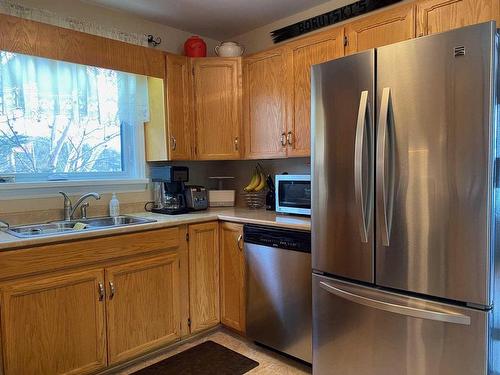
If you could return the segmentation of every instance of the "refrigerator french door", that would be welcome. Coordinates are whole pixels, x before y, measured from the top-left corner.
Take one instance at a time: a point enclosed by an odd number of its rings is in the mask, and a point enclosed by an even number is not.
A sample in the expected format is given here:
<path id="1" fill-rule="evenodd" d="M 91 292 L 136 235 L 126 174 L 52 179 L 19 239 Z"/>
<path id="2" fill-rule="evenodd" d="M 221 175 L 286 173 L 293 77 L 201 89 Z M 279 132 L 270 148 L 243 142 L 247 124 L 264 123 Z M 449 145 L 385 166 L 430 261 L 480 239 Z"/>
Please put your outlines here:
<path id="1" fill-rule="evenodd" d="M 498 313 L 494 308 L 494 193 L 496 69 L 497 41 L 495 24 L 491 22 L 383 47 L 315 66 L 312 72 L 312 226 L 313 302 L 313 373 L 372 375 L 499 374 Z"/>
<path id="2" fill-rule="evenodd" d="M 376 164 L 376 219 L 379 225 L 376 248 L 376 281 L 378 285 L 484 306 L 491 306 L 490 280 L 492 199 L 494 154 L 493 112 L 495 29 L 490 25 L 476 26 L 377 49 L 377 99 L 379 111 Z"/>
<path id="3" fill-rule="evenodd" d="M 374 143 L 375 51 L 371 50 L 352 56 L 313 66 L 311 117 L 314 131 L 311 139 L 312 151 L 311 186 L 313 221 L 312 241 L 313 245 L 313 269 L 320 270 L 339 276 L 371 283 L 374 283 L 373 176 Z"/>

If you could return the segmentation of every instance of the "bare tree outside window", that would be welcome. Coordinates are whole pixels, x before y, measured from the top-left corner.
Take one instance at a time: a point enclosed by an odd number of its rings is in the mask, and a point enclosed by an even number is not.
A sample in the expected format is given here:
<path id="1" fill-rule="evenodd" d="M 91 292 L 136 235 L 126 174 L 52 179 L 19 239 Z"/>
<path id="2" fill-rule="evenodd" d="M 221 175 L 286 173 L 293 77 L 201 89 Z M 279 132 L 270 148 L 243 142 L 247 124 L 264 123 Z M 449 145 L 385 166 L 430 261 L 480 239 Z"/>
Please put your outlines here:
<path id="1" fill-rule="evenodd" d="M 130 85 L 121 85 L 120 73 L 112 70 L 69 63 L 0 51 L 0 173 L 17 174 L 66 174 L 89 173 L 110 173 L 123 171 L 124 126 L 129 126 L 126 119 L 120 118 L 128 109 L 135 94 L 129 95 L 119 90 L 130 89 Z"/>

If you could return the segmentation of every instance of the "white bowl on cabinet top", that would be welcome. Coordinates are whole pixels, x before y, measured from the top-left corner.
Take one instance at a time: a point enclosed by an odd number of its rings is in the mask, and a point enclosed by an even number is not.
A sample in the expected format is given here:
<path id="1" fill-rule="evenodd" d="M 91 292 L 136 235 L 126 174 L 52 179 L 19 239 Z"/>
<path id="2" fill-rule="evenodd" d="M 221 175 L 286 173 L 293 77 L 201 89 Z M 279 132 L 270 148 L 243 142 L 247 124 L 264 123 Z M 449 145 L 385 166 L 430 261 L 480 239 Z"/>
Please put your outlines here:
<path id="1" fill-rule="evenodd" d="M 222 42 L 217 46 L 214 48 L 216 54 L 220 57 L 237 57 L 241 56 L 244 52 L 245 51 L 244 47 L 243 47 L 236 42 L 232 42 L 228 41 L 229 42 Z"/>

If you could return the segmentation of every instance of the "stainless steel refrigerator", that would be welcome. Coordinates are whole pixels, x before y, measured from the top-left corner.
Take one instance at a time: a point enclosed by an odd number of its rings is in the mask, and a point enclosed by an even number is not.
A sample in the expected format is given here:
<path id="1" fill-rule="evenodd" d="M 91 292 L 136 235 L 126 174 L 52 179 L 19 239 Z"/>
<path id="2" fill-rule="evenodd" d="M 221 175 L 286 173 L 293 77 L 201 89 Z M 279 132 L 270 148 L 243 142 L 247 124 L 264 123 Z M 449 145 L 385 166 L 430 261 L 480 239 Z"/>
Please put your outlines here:
<path id="1" fill-rule="evenodd" d="M 499 302 L 500 258 L 495 241 L 495 195 L 497 48 L 496 25 L 487 23 L 383 47 L 314 66 L 312 72 L 312 251 L 313 277 L 313 373 L 321 375 L 465 375 L 500 374 L 500 309 L 494 304 Z"/>

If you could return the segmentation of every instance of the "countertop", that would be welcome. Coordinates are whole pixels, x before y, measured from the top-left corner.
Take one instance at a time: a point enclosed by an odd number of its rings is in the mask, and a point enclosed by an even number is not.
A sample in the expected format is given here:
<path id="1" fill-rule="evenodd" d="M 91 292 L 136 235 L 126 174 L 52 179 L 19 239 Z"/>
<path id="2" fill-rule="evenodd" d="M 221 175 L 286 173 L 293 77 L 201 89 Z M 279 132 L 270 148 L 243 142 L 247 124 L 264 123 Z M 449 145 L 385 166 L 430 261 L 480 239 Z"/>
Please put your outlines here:
<path id="1" fill-rule="evenodd" d="M 97 237 L 156 229 L 180 225 L 212 221 L 217 220 L 233 222 L 264 225 L 292 229 L 310 231 L 311 225 L 310 218 L 299 216 L 281 215 L 271 211 L 267 211 L 262 209 L 256 210 L 241 208 L 223 208 L 219 209 L 212 209 L 180 215 L 164 215 L 145 212 L 126 214 L 128 215 L 157 220 L 157 222 L 95 230 L 51 235 L 35 238 L 18 238 L 0 230 L 0 251 L 11 250 L 18 248 L 29 247 L 58 242 L 78 240 Z"/>

